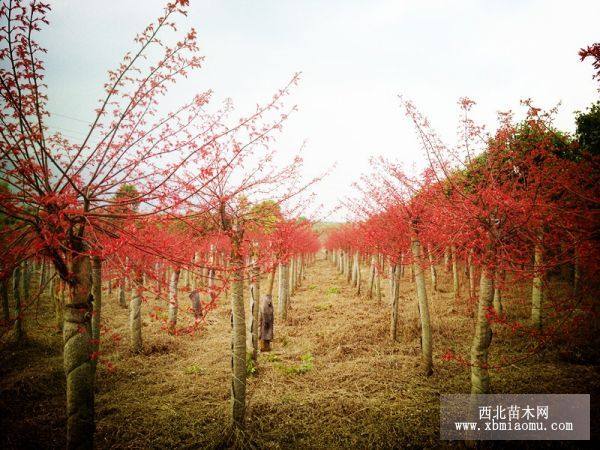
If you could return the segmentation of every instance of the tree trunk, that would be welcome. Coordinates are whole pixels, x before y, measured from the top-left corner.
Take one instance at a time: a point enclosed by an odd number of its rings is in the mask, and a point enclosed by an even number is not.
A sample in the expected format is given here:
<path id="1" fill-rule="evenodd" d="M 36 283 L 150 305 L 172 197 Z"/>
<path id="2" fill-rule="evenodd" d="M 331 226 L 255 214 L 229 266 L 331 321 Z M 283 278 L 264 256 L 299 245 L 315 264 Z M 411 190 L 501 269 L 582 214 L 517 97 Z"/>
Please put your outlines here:
<path id="1" fill-rule="evenodd" d="M 214 244 L 212 244 L 210 249 L 209 262 L 209 267 L 208 290 L 212 301 L 214 299 L 215 295 L 214 289 L 216 272 L 215 266 L 216 262 L 216 249 Z"/>
<path id="2" fill-rule="evenodd" d="M 357 286 L 357 281 L 358 261 L 358 252 L 354 252 L 352 260 L 351 280 L 351 284 L 352 288 Z"/>
<path id="3" fill-rule="evenodd" d="M 360 296 L 361 292 L 361 288 L 362 276 L 360 266 L 360 256 L 358 252 L 356 254 L 356 286 L 355 284 L 357 295 Z"/>
<path id="4" fill-rule="evenodd" d="M 54 306 L 55 317 L 56 323 L 56 327 L 57 331 L 61 332 L 63 331 L 64 315 L 64 286 L 62 280 L 55 275 L 51 283 L 51 289 L 50 287 L 51 296 Z"/>
<path id="5" fill-rule="evenodd" d="M 404 255 L 402 252 L 400 256 L 400 261 L 398 269 L 400 272 L 400 277 L 404 279 L 405 273 L 404 259 Z"/>
<path id="6" fill-rule="evenodd" d="M 475 268 L 472 259 L 472 249 L 469 253 L 468 260 L 468 265 L 469 287 L 469 295 L 471 299 L 475 298 Z"/>
<path id="7" fill-rule="evenodd" d="M 446 246 L 444 250 L 444 269 L 445 273 L 449 273 L 450 269 L 450 251 L 448 247 Z"/>
<path id="8" fill-rule="evenodd" d="M 241 430 L 244 428 L 245 406 L 246 378 L 246 333 L 244 303 L 243 288 L 243 280 L 244 274 L 242 257 L 239 254 L 239 250 L 235 244 L 232 252 L 233 278 L 231 297 L 231 311 L 232 339 L 231 343 L 232 359 L 232 373 L 231 396 L 232 417 L 234 430 Z"/>
<path id="9" fill-rule="evenodd" d="M 493 303 L 493 307 L 496 312 L 498 315 L 502 315 L 503 311 L 502 298 L 502 292 L 500 287 L 500 283 L 495 283 L 494 288 Z M 504 280 L 505 274 L 503 270 L 501 276 L 503 281 Z"/>
<path id="10" fill-rule="evenodd" d="M 252 359 L 256 362 L 258 355 L 259 324 L 260 282 L 260 270 L 258 252 L 258 247 L 256 244 L 251 269 L 252 273 L 250 291 L 250 333 L 251 337 Z"/>
<path id="11" fill-rule="evenodd" d="M 42 259 L 40 266 L 40 270 L 38 288 L 40 295 L 44 293 L 45 293 L 46 285 L 46 276 L 47 278 L 46 269 L 46 261 Z"/>
<path id="12" fill-rule="evenodd" d="M 278 303 L 279 313 L 280 319 L 284 321 L 287 320 L 288 299 L 289 293 L 289 287 L 288 285 L 289 281 L 288 268 L 287 264 L 279 263 L 279 282 Z"/>
<path id="13" fill-rule="evenodd" d="M 379 303 L 381 303 L 382 299 L 381 286 L 381 276 L 380 272 L 379 267 L 377 264 L 375 267 L 375 290 L 378 302 Z"/>
<path id="14" fill-rule="evenodd" d="M 14 335 L 16 342 L 20 342 L 24 338 L 23 323 L 22 315 L 21 294 L 21 265 L 17 265 L 14 270 L 13 275 L 13 297 L 15 309 Z"/>
<path id="15" fill-rule="evenodd" d="M 7 276 L 0 281 L 0 294 L 2 305 L 2 318 L 3 324 L 9 325 L 10 320 L 9 291 L 8 293 L 9 287 L 10 277 Z"/>
<path id="16" fill-rule="evenodd" d="M 427 297 L 426 293 L 425 278 L 422 268 L 422 254 L 421 245 L 418 237 L 413 237 L 411 242 L 412 252 L 414 260 L 413 265 L 413 271 L 415 275 L 416 288 L 421 326 L 421 342 L 423 362 L 423 368 L 426 376 L 432 375 L 432 343 L 429 311 Z"/>
<path id="17" fill-rule="evenodd" d="M 375 283 L 376 257 L 377 256 L 373 255 L 371 257 L 371 262 L 369 274 L 369 280 L 367 296 L 370 299 L 374 298 L 373 297 L 373 291 L 375 287 Z"/>
<path id="18" fill-rule="evenodd" d="M 92 349 L 91 340 L 92 290 L 92 271 L 90 257 L 83 254 L 82 248 L 73 257 L 71 265 L 72 278 L 69 283 L 69 293 L 64 312 L 63 338 L 64 342 L 64 364 L 67 386 L 67 448 L 72 449 L 93 448 L 94 424 L 94 408 L 93 369 L 90 357 Z"/>
<path id="19" fill-rule="evenodd" d="M 291 258 L 290 258 L 288 274 L 289 280 L 288 288 L 289 290 L 289 296 L 294 295 L 295 289 L 295 258 L 293 257 Z"/>
<path id="20" fill-rule="evenodd" d="M 269 277 L 268 292 L 267 294 L 272 297 L 273 293 L 274 284 L 276 271 L 277 267 L 274 263 L 271 269 Z"/>
<path id="21" fill-rule="evenodd" d="M 156 295 L 155 300 L 160 300 L 162 295 L 162 289 L 163 281 L 161 267 L 160 262 L 156 262 L 154 266 L 154 273 L 156 280 Z"/>
<path id="22" fill-rule="evenodd" d="M 142 349 L 142 329 L 141 310 L 144 287 L 143 286 L 143 279 L 142 274 L 136 271 L 135 277 L 133 280 L 133 292 L 129 307 L 129 319 L 130 337 L 131 351 L 138 354 Z"/>
<path id="23" fill-rule="evenodd" d="M 93 371 L 95 376 L 99 350 L 100 338 L 101 309 L 102 303 L 102 262 L 98 256 L 94 256 L 92 259 L 92 278 L 93 310 L 91 322 L 92 348 L 93 355 L 92 362 Z"/>
<path id="24" fill-rule="evenodd" d="M 176 329 L 177 322 L 178 306 L 178 286 L 180 274 L 180 268 L 178 267 L 172 271 L 169 289 L 168 321 L 168 328 L 169 332 L 174 333 Z"/>
<path id="25" fill-rule="evenodd" d="M 486 316 L 493 300 L 494 283 L 488 268 L 482 265 L 480 283 L 480 287 L 478 307 L 474 339 L 471 350 L 471 394 L 485 394 L 489 393 L 489 375 L 487 366 L 488 362 L 488 353 L 492 338 L 492 331 Z"/>
<path id="26" fill-rule="evenodd" d="M 394 294 L 395 278 L 395 274 L 396 270 L 398 270 L 400 270 L 398 265 L 398 269 L 396 265 L 392 264 L 391 260 L 390 259 L 389 268 L 389 299 L 390 305 L 393 301 Z M 401 276 L 400 273 L 399 276 Z"/>
<path id="27" fill-rule="evenodd" d="M 347 263 L 346 270 L 346 279 L 347 283 L 351 283 L 352 273 L 352 269 L 353 259 L 351 256 L 350 252 L 347 252 L 346 257 L 346 265 Z"/>
<path id="28" fill-rule="evenodd" d="M 401 273 L 400 266 L 395 265 L 393 271 L 393 276 L 394 280 L 392 284 L 391 311 L 391 321 L 390 336 L 393 341 L 397 340 L 398 316 L 400 283 L 401 279 Z"/>
<path id="29" fill-rule="evenodd" d="M 125 291 L 125 286 L 126 282 L 124 277 L 119 280 L 119 292 L 118 290 L 119 305 L 124 308 L 126 308 L 127 307 Z"/>
<path id="30" fill-rule="evenodd" d="M 437 291 L 437 277 L 436 268 L 434 262 L 433 256 L 430 245 L 428 245 L 427 251 L 430 268 L 431 278 L 432 288 L 434 292 Z"/>
<path id="31" fill-rule="evenodd" d="M 535 328 L 540 329 L 542 328 L 542 314 L 543 292 L 543 284 L 544 280 L 543 267 L 543 251 L 541 243 L 536 243 L 534 250 L 534 263 L 533 268 L 534 274 L 532 286 L 532 302 L 531 323 Z"/>
<path id="32" fill-rule="evenodd" d="M 455 301 L 460 299 L 460 289 L 459 280 L 458 263 L 457 258 L 456 247 L 452 245 L 451 250 L 452 269 L 453 277 L 453 292 Z"/>
<path id="33" fill-rule="evenodd" d="M 28 261 L 23 261 L 22 278 L 22 292 L 23 298 L 21 299 L 27 306 L 31 301 L 30 295 L 31 291 L 31 280 L 32 264 Z"/>

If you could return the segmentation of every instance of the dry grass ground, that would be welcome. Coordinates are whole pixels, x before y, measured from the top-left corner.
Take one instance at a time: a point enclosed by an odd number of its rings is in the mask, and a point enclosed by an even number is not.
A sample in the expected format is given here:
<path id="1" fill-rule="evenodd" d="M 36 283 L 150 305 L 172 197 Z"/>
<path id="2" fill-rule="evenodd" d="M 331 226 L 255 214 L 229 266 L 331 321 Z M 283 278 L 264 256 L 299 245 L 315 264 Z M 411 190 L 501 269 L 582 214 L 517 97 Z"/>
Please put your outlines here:
<path id="1" fill-rule="evenodd" d="M 455 304 L 450 293 L 437 293 L 430 298 L 434 345 L 434 374 L 426 379 L 421 373 L 418 323 L 412 284 L 408 276 L 403 279 L 399 342 L 389 341 L 389 309 L 386 297 L 380 305 L 375 300 L 359 299 L 330 264 L 321 259 L 308 269 L 306 280 L 292 299 L 288 324 L 275 323 L 274 351 L 260 355 L 256 372 L 248 379 L 247 444 L 259 448 L 390 448 L 451 446 L 439 440 L 439 393 L 469 392 L 469 368 L 440 359 L 448 349 L 467 356 L 473 327 L 466 304 Z M 160 322 L 148 317 L 155 301 L 144 304 L 144 353 L 132 354 L 127 348 L 127 311 L 119 307 L 116 297 L 105 298 L 103 313 L 106 329 L 102 345 L 104 363 L 99 366 L 96 402 L 97 428 L 97 448 L 213 448 L 226 446 L 229 408 L 229 307 L 225 300 L 211 313 L 200 334 L 171 336 L 162 331 Z M 60 448 L 64 446 L 65 394 L 61 355 L 61 336 L 52 330 L 53 316 L 52 306 L 43 301 L 37 307 L 36 320 L 30 315 L 27 325 L 28 341 L 20 346 L 5 343 L 0 351 L 0 448 Z M 597 364 L 571 364 L 561 359 L 556 348 L 492 373 L 493 392 L 521 393 L 595 393 L 600 383 Z M 492 343 L 492 360 L 521 355 L 531 342 L 499 328 Z M 525 302 L 516 301 L 527 294 L 515 288 L 506 308 L 515 316 L 526 315 Z M 592 412 L 593 436 L 597 436 L 596 414 Z M 440 286 L 450 285 L 442 273 Z M 182 312 L 186 322 L 191 314 Z M 111 371 L 105 361 L 115 365 Z"/>

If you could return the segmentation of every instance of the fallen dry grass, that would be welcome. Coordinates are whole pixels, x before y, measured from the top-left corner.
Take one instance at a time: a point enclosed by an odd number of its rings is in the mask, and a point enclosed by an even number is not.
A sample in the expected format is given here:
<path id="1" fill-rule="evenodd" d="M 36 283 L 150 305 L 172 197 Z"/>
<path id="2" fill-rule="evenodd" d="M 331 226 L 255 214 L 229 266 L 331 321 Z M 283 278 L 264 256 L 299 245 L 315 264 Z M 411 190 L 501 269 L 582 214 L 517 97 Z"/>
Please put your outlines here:
<path id="1" fill-rule="evenodd" d="M 320 259 L 308 271 L 306 280 L 293 298 L 288 324 L 276 323 L 273 352 L 260 354 L 256 373 L 249 377 L 246 446 L 260 448 L 386 448 L 451 446 L 438 440 L 439 393 L 469 392 L 469 368 L 440 358 L 449 349 L 466 356 L 474 327 L 467 304 L 455 304 L 450 293 L 436 293 L 430 298 L 434 345 L 434 374 L 428 379 L 421 374 L 418 319 L 412 284 L 407 276 L 402 283 L 399 341 L 389 341 L 389 308 L 385 298 L 382 303 L 357 296 L 329 263 Z M 229 309 L 226 299 L 210 315 L 200 333 L 171 336 L 161 329 L 161 323 L 144 314 L 144 352 L 132 355 L 127 346 L 127 311 L 119 307 L 115 297 L 104 300 L 103 364 L 99 366 L 96 402 L 97 425 L 96 438 L 97 448 L 218 448 L 227 446 L 229 402 Z M 60 448 L 64 446 L 64 382 L 61 361 L 61 336 L 51 330 L 52 306 L 41 302 L 36 320 L 28 320 L 28 341 L 21 346 L 5 345 L 0 354 L 1 448 Z M 532 393 L 596 393 L 599 384 L 597 364 L 569 364 L 559 358 L 557 348 L 492 373 L 493 392 Z M 501 358 L 521 355 L 530 343 L 501 328 L 497 330 L 492 346 L 492 364 Z M 517 317 L 526 314 L 525 302 L 516 301 L 523 294 L 515 288 L 506 308 Z M 143 306 L 148 314 L 156 304 L 153 299 Z M 183 328 L 191 322 L 191 315 L 184 312 Z M 447 276 L 442 273 L 440 286 L 448 286 Z"/>

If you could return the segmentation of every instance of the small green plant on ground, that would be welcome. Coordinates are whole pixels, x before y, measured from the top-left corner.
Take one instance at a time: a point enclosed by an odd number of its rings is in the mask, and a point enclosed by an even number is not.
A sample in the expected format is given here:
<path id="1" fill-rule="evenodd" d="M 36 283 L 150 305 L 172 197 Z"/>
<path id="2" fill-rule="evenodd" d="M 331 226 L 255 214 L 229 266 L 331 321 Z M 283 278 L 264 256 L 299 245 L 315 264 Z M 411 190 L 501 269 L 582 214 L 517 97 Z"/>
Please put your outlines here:
<path id="1" fill-rule="evenodd" d="M 331 287 L 328 289 L 328 293 L 331 294 L 339 294 L 341 292 L 339 287 Z"/>
<path id="2" fill-rule="evenodd" d="M 194 363 L 190 366 L 185 368 L 184 372 L 189 375 L 195 374 L 200 375 L 204 373 L 204 368 L 200 367 L 199 365 Z"/>
<path id="3" fill-rule="evenodd" d="M 312 354 L 310 352 L 301 356 L 300 360 L 301 360 L 300 364 L 294 364 L 290 366 L 287 366 L 283 364 L 277 364 L 276 368 L 286 374 L 291 375 L 299 375 L 304 374 L 308 372 L 313 369 L 313 363 L 314 359 Z"/>
<path id="4" fill-rule="evenodd" d="M 266 356 L 267 361 L 270 362 L 279 362 L 280 360 L 279 356 L 275 354 L 271 353 L 267 353 Z"/>
<path id="5" fill-rule="evenodd" d="M 257 367 L 252 357 L 252 352 L 247 352 L 246 359 L 246 374 L 249 378 L 250 377 L 255 375 L 257 371 Z"/>

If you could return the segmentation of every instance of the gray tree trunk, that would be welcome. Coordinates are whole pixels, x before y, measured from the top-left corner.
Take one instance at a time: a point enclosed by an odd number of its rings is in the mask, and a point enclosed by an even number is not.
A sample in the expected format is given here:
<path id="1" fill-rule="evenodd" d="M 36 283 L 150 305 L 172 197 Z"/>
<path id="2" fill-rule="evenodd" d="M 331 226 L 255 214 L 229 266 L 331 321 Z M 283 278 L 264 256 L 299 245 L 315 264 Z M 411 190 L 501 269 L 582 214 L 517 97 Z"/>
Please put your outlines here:
<path id="1" fill-rule="evenodd" d="M 118 297 L 119 301 L 119 305 L 124 308 L 126 308 L 127 307 L 125 291 L 125 285 L 126 283 L 125 278 L 120 278 L 119 283 Z"/>
<path id="2" fill-rule="evenodd" d="M 62 281 L 56 274 L 51 282 L 50 292 L 54 307 L 56 326 L 57 331 L 61 332 L 63 331 L 65 294 L 64 296 L 64 285 Z"/>
<path id="3" fill-rule="evenodd" d="M 450 251 L 448 247 L 445 247 L 444 252 L 444 269 L 445 273 L 448 273 L 450 269 Z"/>
<path id="4" fill-rule="evenodd" d="M 288 286 L 289 292 L 289 296 L 294 295 L 295 289 L 295 259 L 296 258 L 292 257 L 289 262 L 289 267 L 288 274 L 289 282 Z"/>
<path id="5" fill-rule="evenodd" d="M 349 284 L 351 282 L 352 274 L 352 267 L 353 259 L 351 256 L 350 252 L 347 252 L 346 257 L 346 265 L 347 263 L 346 270 L 346 280 Z"/>
<path id="6" fill-rule="evenodd" d="M 69 293 L 64 310 L 63 338 L 64 342 L 64 364 L 67 386 L 67 449 L 93 448 L 94 431 L 94 408 L 93 369 L 90 355 L 92 350 L 91 339 L 92 293 L 92 271 L 90 258 L 81 251 L 73 257 L 71 264 L 71 272 L 73 276 L 69 284 Z"/>
<path id="7" fill-rule="evenodd" d="M 356 283 L 355 285 L 357 294 L 359 297 L 361 293 L 361 289 L 362 277 L 360 265 L 360 256 L 358 252 L 356 254 Z"/>
<path id="8" fill-rule="evenodd" d="M 488 354 L 492 338 L 492 331 L 486 316 L 490 307 L 492 306 L 494 285 L 493 278 L 484 263 L 481 272 L 479 297 L 474 340 L 471 349 L 471 394 L 485 394 L 489 393 Z"/>
<path id="9" fill-rule="evenodd" d="M 31 291 L 31 283 L 32 267 L 32 263 L 27 260 L 23 262 L 22 277 L 22 293 L 23 297 L 21 300 L 25 302 L 26 305 L 30 303 L 31 301 L 30 295 Z"/>
<path id="10" fill-rule="evenodd" d="M 256 362 L 258 355 L 259 326 L 260 281 L 260 270 L 258 252 L 258 246 L 256 245 L 254 250 L 253 261 L 252 259 L 250 294 L 250 330 L 252 354 L 252 359 Z"/>
<path id="11" fill-rule="evenodd" d="M 2 319 L 3 323 L 7 325 L 10 321 L 9 291 L 9 287 L 10 277 L 7 276 L 0 281 L 0 294 L 2 305 Z"/>
<path id="12" fill-rule="evenodd" d="M 351 284 L 352 288 L 357 286 L 357 282 L 358 262 L 358 252 L 354 252 L 353 257 L 351 275 Z"/>
<path id="13" fill-rule="evenodd" d="M 498 315 L 503 315 L 502 292 L 500 287 L 500 283 L 495 283 L 494 287 L 493 306 L 494 309 Z M 503 270 L 501 276 L 503 281 L 505 275 Z"/>
<path id="14" fill-rule="evenodd" d="M 232 334 L 231 348 L 232 354 L 232 373 L 231 396 L 232 417 L 234 430 L 240 430 L 244 429 L 245 407 L 246 379 L 246 332 L 243 288 L 243 279 L 244 275 L 243 262 L 236 249 L 234 249 L 232 257 L 233 273 L 233 278 L 231 297 L 231 308 L 232 312 L 231 316 Z"/>
<path id="15" fill-rule="evenodd" d="M 453 289 L 454 299 L 459 301 L 460 297 L 460 287 L 459 280 L 458 263 L 457 258 L 456 247 L 452 245 L 451 250 L 452 269 L 453 279 Z"/>
<path id="16" fill-rule="evenodd" d="M 382 299 L 381 284 L 381 276 L 380 272 L 379 267 L 380 266 L 376 265 L 375 270 L 375 290 L 378 303 L 381 303 Z M 380 257 L 379 257 L 379 259 L 384 259 Z"/>
<path id="17" fill-rule="evenodd" d="M 376 257 L 377 256 L 373 255 L 371 257 L 371 261 L 369 275 L 369 279 L 367 295 L 368 298 L 371 299 L 373 298 L 373 291 L 375 287 L 375 279 L 376 261 Z"/>
<path id="18" fill-rule="evenodd" d="M 289 281 L 288 268 L 287 264 L 281 264 L 280 262 L 279 269 L 278 303 L 279 313 L 280 319 L 284 321 L 287 320 L 288 305 L 289 293 Z"/>
<path id="19" fill-rule="evenodd" d="M 413 271 L 415 275 L 415 279 L 420 318 L 421 326 L 421 342 L 423 362 L 423 368 L 426 376 L 431 375 L 433 366 L 432 359 L 432 342 L 429 310 L 426 291 L 425 278 L 422 268 L 422 251 L 420 242 L 417 237 L 412 237 L 411 245 L 414 262 L 413 263 Z"/>
<path id="20" fill-rule="evenodd" d="M 534 263 L 533 268 L 534 274 L 532 286 L 532 303 L 531 322 L 532 326 L 538 329 L 542 329 L 542 315 L 543 293 L 543 284 L 544 280 L 543 267 L 544 262 L 543 259 L 543 250 L 540 242 L 534 246 Z"/>
<path id="21" fill-rule="evenodd" d="M 277 268 L 275 264 L 274 263 L 269 275 L 269 282 L 268 286 L 267 295 L 271 296 L 272 298 L 273 293 L 275 277 L 276 272 Z"/>
<path id="22" fill-rule="evenodd" d="M 92 257 L 92 279 L 93 309 L 93 313 L 91 321 L 92 349 L 95 358 L 92 359 L 92 364 L 94 375 L 95 376 L 100 342 L 100 328 L 101 320 L 102 298 L 102 262 L 98 256 Z"/>
<path id="23" fill-rule="evenodd" d="M 144 288 L 143 287 L 143 275 L 136 270 L 135 278 L 133 280 L 133 289 L 132 296 L 129 307 L 129 317 L 130 339 L 131 351 L 138 354 L 142 349 L 142 331 L 141 308 Z"/>
<path id="24" fill-rule="evenodd" d="M 475 268 L 472 259 L 472 249 L 469 253 L 468 260 L 468 264 L 469 286 L 469 294 L 470 298 L 475 298 Z"/>
<path id="25" fill-rule="evenodd" d="M 180 268 L 178 267 L 172 271 L 169 289 L 168 321 L 168 328 L 171 333 L 175 332 L 177 323 L 178 307 L 178 286 L 180 274 Z"/>
<path id="26" fill-rule="evenodd" d="M 398 329 L 398 325 L 399 293 L 400 289 L 401 273 L 400 266 L 396 265 L 393 271 L 394 276 L 394 280 L 392 289 L 391 306 L 391 319 L 390 336 L 393 341 L 397 340 Z"/>
<path id="27" fill-rule="evenodd" d="M 388 285 L 389 289 L 389 299 L 390 304 L 393 302 L 395 281 L 396 279 L 395 274 L 397 269 L 398 270 L 400 270 L 398 265 L 398 269 L 396 265 L 392 264 L 391 260 L 390 259 L 389 266 L 389 281 Z M 401 276 L 399 273 L 399 277 Z"/>
<path id="28" fill-rule="evenodd" d="M 433 256 L 430 245 L 428 245 L 427 251 L 430 268 L 431 278 L 432 288 L 434 292 L 437 291 L 437 275 L 436 268 L 434 262 Z"/>
<path id="29" fill-rule="evenodd" d="M 14 270 L 13 275 L 13 296 L 15 317 L 14 328 L 14 336 L 16 341 L 19 342 L 23 339 L 24 335 L 23 326 L 23 315 L 21 301 L 21 275 L 22 265 L 17 265 Z"/>
<path id="30" fill-rule="evenodd" d="M 156 295 L 155 300 L 160 300 L 162 296 L 162 290 L 163 280 L 162 275 L 161 266 L 160 262 L 156 262 L 154 266 L 154 272 L 156 280 Z"/>
<path id="31" fill-rule="evenodd" d="M 40 270 L 38 288 L 40 295 L 45 293 L 46 287 L 46 279 L 47 275 L 46 270 L 47 272 L 46 265 L 46 261 L 42 259 L 40 266 Z"/>

